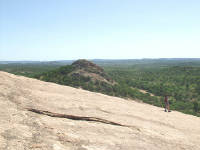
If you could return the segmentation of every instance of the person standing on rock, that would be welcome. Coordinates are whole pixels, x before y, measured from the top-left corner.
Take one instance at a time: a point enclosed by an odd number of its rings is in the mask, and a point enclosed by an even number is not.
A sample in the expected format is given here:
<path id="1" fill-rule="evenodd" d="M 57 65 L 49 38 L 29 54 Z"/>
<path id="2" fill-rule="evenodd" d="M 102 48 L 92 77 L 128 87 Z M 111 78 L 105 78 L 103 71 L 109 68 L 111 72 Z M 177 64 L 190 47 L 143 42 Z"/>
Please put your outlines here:
<path id="1" fill-rule="evenodd" d="M 165 105 L 165 112 L 168 112 L 166 111 L 171 112 L 169 104 L 168 96 L 166 94 L 164 99 Z"/>

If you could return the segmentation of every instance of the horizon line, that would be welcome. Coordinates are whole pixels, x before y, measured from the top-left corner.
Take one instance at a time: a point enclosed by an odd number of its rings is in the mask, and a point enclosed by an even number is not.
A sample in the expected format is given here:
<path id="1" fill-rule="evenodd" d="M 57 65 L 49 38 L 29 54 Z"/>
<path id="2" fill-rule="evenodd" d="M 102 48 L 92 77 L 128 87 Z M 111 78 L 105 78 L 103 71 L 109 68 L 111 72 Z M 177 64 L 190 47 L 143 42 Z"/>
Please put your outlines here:
<path id="1" fill-rule="evenodd" d="M 109 59 L 110 58 L 103 59 L 105 58 L 99 58 L 87 59 L 85 60 L 140 60 L 149 59 L 153 60 L 158 59 L 156 60 L 161 59 L 200 59 L 200 58 L 194 57 L 195 58 L 183 57 L 185 58 L 181 57 L 167 58 L 159 57 L 161 58 L 129 58 L 121 59 L 115 58 L 117 59 L 113 58 Z M 81 59 L 85 59 L 86 58 L 79 58 L 77 59 L 65 59 L 49 60 L 0 60 L 0 62 L 50 62 L 65 61 L 73 61 Z"/>

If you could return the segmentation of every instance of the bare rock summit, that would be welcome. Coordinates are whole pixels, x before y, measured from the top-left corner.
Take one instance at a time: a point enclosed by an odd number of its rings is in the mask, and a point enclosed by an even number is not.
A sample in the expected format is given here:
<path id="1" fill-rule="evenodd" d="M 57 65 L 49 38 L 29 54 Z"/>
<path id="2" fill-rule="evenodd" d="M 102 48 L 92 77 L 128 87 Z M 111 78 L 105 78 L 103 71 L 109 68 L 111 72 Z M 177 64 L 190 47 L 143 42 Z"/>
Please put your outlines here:
<path id="1" fill-rule="evenodd" d="M 126 100 L 121 98 L 113 97 L 97 93 L 60 85 L 53 83 L 46 82 L 2 72 L 0 72 L 0 150 L 137 150 L 141 149 L 146 150 L 200 150 L 200 118 L 174 111 L 170 113 L 165 113 L 162 108 L 157 107 L 146 104 L 136 102 L 132 100 Z"/>

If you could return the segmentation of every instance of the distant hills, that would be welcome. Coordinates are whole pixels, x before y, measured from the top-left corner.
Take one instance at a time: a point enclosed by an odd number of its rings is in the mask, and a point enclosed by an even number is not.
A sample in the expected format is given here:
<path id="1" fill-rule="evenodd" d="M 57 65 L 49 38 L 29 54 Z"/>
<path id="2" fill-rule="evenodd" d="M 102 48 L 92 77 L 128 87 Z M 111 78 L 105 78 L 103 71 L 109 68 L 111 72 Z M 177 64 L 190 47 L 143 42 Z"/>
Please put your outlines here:
<path id="1" fill-rule="evenodd" d="M 75 60 L 60 60 L 58 61 L 0 61 L 0 64 L 70 64 Z"/>
<path id="2" fill-rule="evenodd" d="M 200 58 L 160 58 L 154 59 L 149 58 L 145 58 L 141 59 L 90 59 L 88 60 L 96 64 L 100 65 L 105 64 L 109 64 L 113 63 L 118 64 L 125 64 L 129 63 L 133 64 L 148 63 L 162 62 L 162 63 L 171 61 L 169 62 L 173 63 L 176 62 L 180 63 L 195 62 L 200 62 Z M 72 64 L 72 63 L 77 60 L 58 60 L 54 61 L 0 61 L 0 64 L 41 64 L 39 63 L 46 64 L 59 64 L 63 65 Z"/>

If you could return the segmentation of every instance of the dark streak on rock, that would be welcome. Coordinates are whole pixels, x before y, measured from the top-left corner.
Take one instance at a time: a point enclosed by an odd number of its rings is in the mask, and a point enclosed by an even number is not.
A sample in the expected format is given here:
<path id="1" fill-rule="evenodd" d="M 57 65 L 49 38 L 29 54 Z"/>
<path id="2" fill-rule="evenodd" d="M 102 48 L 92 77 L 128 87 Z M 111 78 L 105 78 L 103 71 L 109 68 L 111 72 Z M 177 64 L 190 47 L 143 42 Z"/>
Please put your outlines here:
<path id="1" fill-rule="evenodd" d="M 90 117 L 78 116 L 63 114 L 55 113 L 47 111 L 40 110 L 31 108 L 28 108 L 27 110 L 32 112 L 45 115 L 53 117 L 61 118 L 65 118 L 75 120 L 88 121 L 99 122 L 103 123 L 108 124 L 119 126 L 131 128 L 134 128 L 140 131 L 140 129 L 136 128 L 138 127 L 126 125 L 111 121 L 95 117 Z"/>

